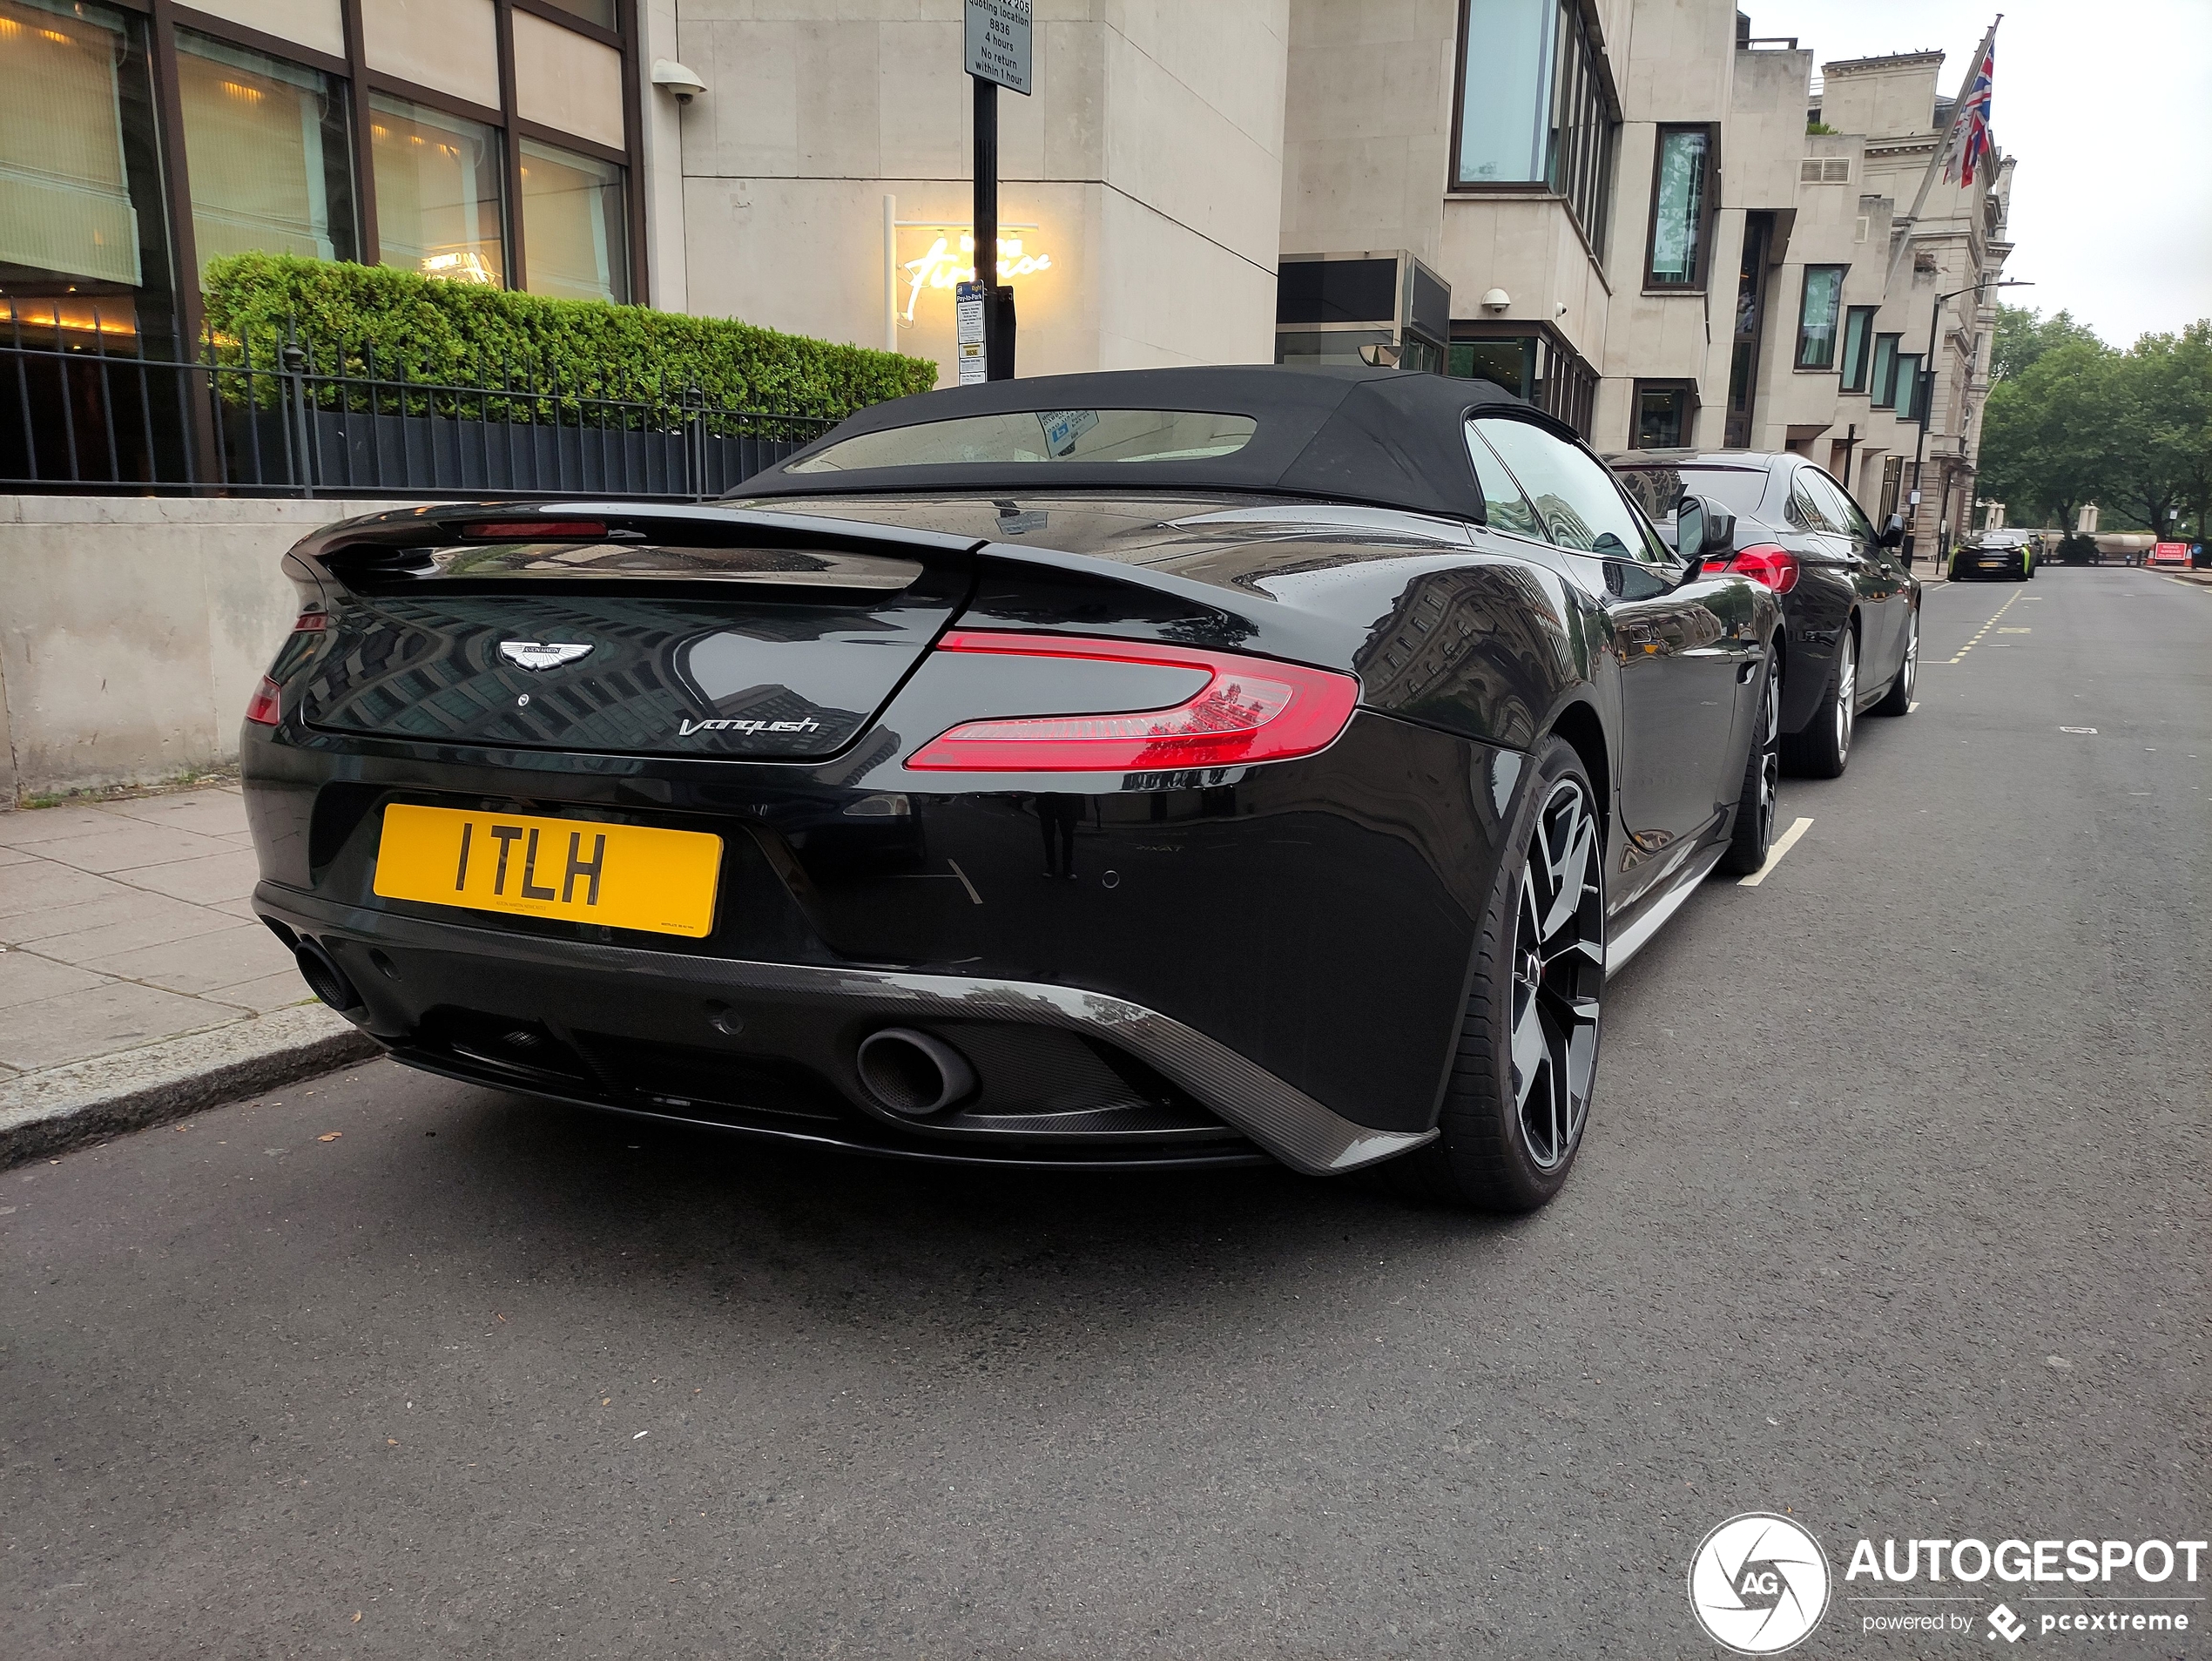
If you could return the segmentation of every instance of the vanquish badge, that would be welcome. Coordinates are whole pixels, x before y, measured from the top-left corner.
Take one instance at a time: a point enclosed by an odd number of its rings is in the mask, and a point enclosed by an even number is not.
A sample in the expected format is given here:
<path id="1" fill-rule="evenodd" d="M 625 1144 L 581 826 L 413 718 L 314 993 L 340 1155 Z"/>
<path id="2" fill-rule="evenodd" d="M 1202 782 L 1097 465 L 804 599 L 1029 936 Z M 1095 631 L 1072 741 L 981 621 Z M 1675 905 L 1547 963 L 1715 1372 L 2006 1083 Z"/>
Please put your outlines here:
<path id="1" fill-rule="evenodd" d="M 524 670 L 537 672 L 563 665 L 582 658 L 594 649 L 589 643 L 543 643 L 529 641 L 502 641 L 498 647 L 500 656 Z"/>

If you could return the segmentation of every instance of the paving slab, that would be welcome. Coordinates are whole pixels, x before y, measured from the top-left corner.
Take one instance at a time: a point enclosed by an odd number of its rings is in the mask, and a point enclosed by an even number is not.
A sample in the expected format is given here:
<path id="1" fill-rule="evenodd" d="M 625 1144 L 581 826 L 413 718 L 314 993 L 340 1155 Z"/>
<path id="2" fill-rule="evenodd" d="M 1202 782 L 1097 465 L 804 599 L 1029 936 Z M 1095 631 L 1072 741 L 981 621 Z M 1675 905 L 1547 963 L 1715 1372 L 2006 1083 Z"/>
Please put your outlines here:
<path id="1" fill-rule="evenodd" d="M 218 1103 L 362 1057 L 374 1047 L 349 1024 L 311 999 L 287 952 L 253 915 L 249 897 L 258 874 L 242 799 L 234 785 L 132 800 L 0 813 L 0 1165 Z"/>

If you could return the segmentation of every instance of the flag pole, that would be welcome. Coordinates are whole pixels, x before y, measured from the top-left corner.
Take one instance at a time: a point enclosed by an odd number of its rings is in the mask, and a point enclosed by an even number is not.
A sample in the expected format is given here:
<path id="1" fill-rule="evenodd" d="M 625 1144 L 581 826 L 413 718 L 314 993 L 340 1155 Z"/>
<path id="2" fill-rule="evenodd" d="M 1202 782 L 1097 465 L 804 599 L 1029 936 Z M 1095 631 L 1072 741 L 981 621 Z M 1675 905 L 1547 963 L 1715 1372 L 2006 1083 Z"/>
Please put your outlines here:
<path id="1" fill-rule="evenodd" d="M 1950 122 L 1932 154 L 1909 213 L 1905 217 L 1902 233 L 1894 244 L 1885 279 L 1885 292 L 1894 283 L 1914 238 L 1920 216 L 1932 187 L 1949 155 L 1980 68 L 1990 53 L 2002 14 L 1997 14 L 1978 49 L 1970 59 L 1952 106 Z"/>

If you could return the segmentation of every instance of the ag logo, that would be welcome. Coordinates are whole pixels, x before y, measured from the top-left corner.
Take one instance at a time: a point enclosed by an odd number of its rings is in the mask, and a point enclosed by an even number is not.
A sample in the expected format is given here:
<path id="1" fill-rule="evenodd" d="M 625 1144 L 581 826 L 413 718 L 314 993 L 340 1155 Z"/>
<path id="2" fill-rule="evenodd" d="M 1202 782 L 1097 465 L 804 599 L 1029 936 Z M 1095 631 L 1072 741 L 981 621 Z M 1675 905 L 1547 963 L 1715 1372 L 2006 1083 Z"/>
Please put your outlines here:
<path id="1" fill-rule="evenodd" d="M 1817 1539 L 1791 1519 L 1771 1514 L 1754 1513 L 1734 1517 L 1710 1532 L 1694 1555 L 1689 1575 L 1689 1594 L 1694 1614 L 1709 1636 L 1730 1651 L 1747 1655 L 1773 1655 L 1794 1646 L 1811 1632 L 1823 1615 L 1830 1595 L 1830 1568 Z"/>

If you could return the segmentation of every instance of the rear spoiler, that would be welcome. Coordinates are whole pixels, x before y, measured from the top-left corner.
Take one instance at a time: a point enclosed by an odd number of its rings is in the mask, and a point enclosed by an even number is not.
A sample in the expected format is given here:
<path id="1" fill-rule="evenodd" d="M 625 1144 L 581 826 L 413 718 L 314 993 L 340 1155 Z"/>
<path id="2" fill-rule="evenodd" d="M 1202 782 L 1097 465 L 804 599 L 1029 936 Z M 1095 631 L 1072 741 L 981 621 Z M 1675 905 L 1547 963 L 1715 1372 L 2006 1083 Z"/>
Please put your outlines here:
<path id="1" fill-rule="evenodd" d="M 561 502 L 485 502 L 441 503 L 377 513 L 330 524 L 303 539 L 285 556 L 285 571 L 295 582 L 318 589 L 393 583 L 447 574 L 432 550 L 568 543 L 686 549 L 783 550 L 804 554 L 887 557 L 929 567 L 967 567 L 980 539 L 803 513 L 779 513 L 732 508 L 582 500 Z M 627 574 L 712 580 L 718 573 L 691 562 L 662 573 L 626 561 Z"/>

